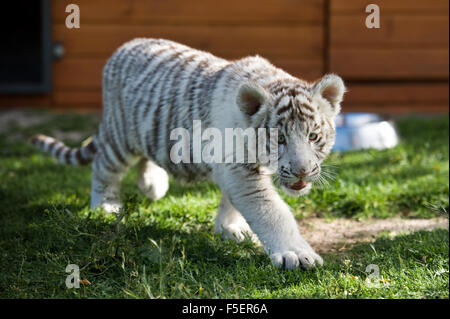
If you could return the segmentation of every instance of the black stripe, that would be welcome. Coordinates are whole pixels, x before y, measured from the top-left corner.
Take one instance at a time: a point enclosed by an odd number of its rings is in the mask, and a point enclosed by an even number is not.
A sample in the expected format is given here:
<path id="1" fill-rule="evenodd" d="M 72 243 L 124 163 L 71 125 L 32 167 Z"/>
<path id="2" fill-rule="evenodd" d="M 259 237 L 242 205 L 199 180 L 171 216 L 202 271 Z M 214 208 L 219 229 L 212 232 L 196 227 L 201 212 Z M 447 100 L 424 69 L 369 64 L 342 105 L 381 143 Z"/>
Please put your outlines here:
<path id="1" fill-rule="evenodd" d="M 112 143 L 114 144 L 110 144 L 110 146 L 114 154 L 120 163 L 121 164 L 125 166 L 129 163 L 128 162 L 122 153 L 121 153 L 119 148 L 118 148 L 116 143 Z"/>
<path id="2" fill-rule="evenodd" d="M 143 120 L 146 116 L 151 107 L 150 101 L 153 94 L 154 89 L 156 86 L 157 77 L 151 79 L 158 71 L 164 61 L 164 60 L 155 65 L 151 67 L 146 77 L 134 88 L 133 93 L 136 94 L 141 91 L 144 84 L 149 86 L 149 90 L 148 94 L 142 93 L 139 98 L 139 99 L 135 104 L 133 110 L 133 123 L 135 131 L 136 136 L 138 136 L 138 126 L 139 120 Z M 151 65 L 152 61 L 157 58 L 161 54 L 173 49 L 173 45 L 168 47 L 164 47 L 161 49 L 153 53 L 148 63 Z M 145 96 L 149 96 L 148 101 L 150 102 L 145 105 L 141 105 Z M 138 116 L 139 112 L 143 107 L 143 115 L 140 119 Z M 147 150 L 147 153 L 151 153 L 151 151 Z M 141 147 L 146 147 L 146 145 L 142 145 Z M 149 78 L 151 81 L 149 82 Z"/>
<path id="3" fill-rule="evenodd" d="M 123 104 L 127 102 L 122 95 L 123 92 L 126 86 L 126 81 L 128 74 L 130 74 L 129 70 L 135 65 L 136 57 L 142 55 L 142 48 L 148 44 L 147 42 L 138 42 L 133 46 L 127 49 L 124 55 L 123 59 L 118 59 L 119 68 L 115 68 L 116 77 L 118 77 L 117 82 L 120 86 L 116 87 L 117 90 L 117 109 L 112 110 L 113 116 L 113 120 L 116 131 L 120 141 L 111 141 L 117 143 L 123 143 L 124 151 L 126 152 L 130 151 L 130 147 L 128 141 L 128 135 L 124 132 L 127 132 L 127 123 L 126 118 L 124 112 L 124 108 Z M 120 149 L 118 149 L 118 157 L 120 161 L 124 160 L 124 155 L 120 153 Z M 122 78 L 123 73 L 125 78 Z"/>
<path id="4" fill-rule="evenodd" d="M 186 87 L 185 96 L 186 103 L 184 107 L 188 108 L 187 109 L 185 118 L 181 120 L 181 126 L 189 130 L 191 137 L 193 134 L 193 128 L 192 124 L 194 119 L 194 108 L 196 104 L 196 92 L 198 88 L 198 84 L 202 72 L 210 63 L 202 57 L 204 60 L 199 61 L 190 76 Z M 188 176 L 188 178 L 193 178 L 197 172 L 195 165 L 181 162 L 180 165 L 181 165 L 180 170 Z M 190 142 L 190 163 L 193 163 L 193 146 Z"/>
<path id="5" fill-rule="evenodd" d="M 156 155 L 159 150 L 159 125 L 162 124 L 159 119 L 160 109 L 165 101 L 163 93 L 166 89 L 167 82 L 168 76 L 176 65 L 179 63 L 175 61 L 175 63 L 171 68 L 165 69 L 164 73 L 160 79 L 161 86 L 159 88 L 158 101 L 156 101 L 155 111 L 154 112 L 152 124 L 152 148 L 154 145 Z M 183 51 L 178 51 L 167 59 L 164 59 L 164 64 L 167 65 L 175 60 L 181 55 L 188 50 L 181 50 Z M 147 149 L 151 146 L 147 145 Z M 149 154 L 151 152 L 148 150 Z"/>
<path id="6" fill-rule="evenodd" d="M 56 150 L 55 157 L 58 158 L 60 154 L 65 147 L 64 145 L 60 145 L 57 147 L 60 147 Z"/>
<path id="7" fill-rule="evenodd" d="M 112 162 L 113 161 L 109 158 L 109 154 L 106 150 L 106 146 L 103 144 L 101 144 L 102 153 L 102 157 L 101 158 L 107 163 L 104 163 L 104 164 L 105 167 L 109 166 L 109 168 L 108 169 L 113 172 L 118 172 L 118 171 L 115 167 L 116 164 Z"/>
<path id="8" fill-rule="evenodd" d="M 90 152 L 92 154 L 96 153 L 97 149 L 96 150 L 96 146 L 95 146 L 93 141 L 92 141 L 87 145 L 85 147 L 89 153 Z"/>
<path id="9" fill-rule="evenodd" d="M 68 148 L 65 154 L 65 162 L 69 164 L 70 162 L 71 164 L 70 160 L 71 154 L 71 150 L 69 149 Z"/>
<path id="10" fill-rule="evenodd" d="M 284 126 L 286 121 L 286 118 L 284 117 L 282 117 L 278 119 L 276 125 L 277 128 L 281 126 Z"/>
<path id="11" fill-rule="evenodd" d="M 280 115 L 285 112 L 291 109 L 292 107 L 292 103 L 290 100 L 289 103 L 286 105 L 282 107 L 277 110 L 277 115 Z"/>
<path id="12" fill-rule="evenodd" d="M 152 106 L 150 103 L 151 98 L 154 93 L 157 86 L 160 81 L 157 81 L 161 79 L 160 76 L 156 76 L 161 68 L 165 66 L 170 59 L 175 55 L 171 55 L 163 59 L 155 66 L 154 65 L 153 71 L 149 74 L 148 78 L 155 78 L 155 83 L 151 82 L 150 85 L 151 85 L 149 93 L 150 99 L 149 97 L 149 102 L 146 106 L 143 114 L 142 119 L 145 119 Z M 156 53 L 159 55 L 167 51 L 175 49 L 172 47 L 169 48 Z M 161 77 L 165 74 L 164 70 L 162 75 L 161 73 Z M 146 83 L 145 82 L 144 80 L 142 84 Z"/>
<path id="13" fill-rule="evenodd" d="M 55 145 L 60 144 L 56 141 L 51 142 L 48 146 L 47 151 L 48 153 L 52 153 L 54 149 Z M 45 141 L 43 140 L 40 141 L 43 143 L 45 143 Z"/>
<path id="14" fill-rule="evenodd" d="M 315 111 L 311 106 L 305 103 L 304 103 L 300 105 L 300 108 L 303 107 L 310 111 L 310 112 L 314 113 Z"/>
<path id="15" fill-rule="evenodd" d="M 279 94 L 274 101 L 273 104 L 274 107 L 279 107 L 279 105 L 280 101 L 286 96 L 283 94 Z"/>
<path id="16" fill-rule="evenodd" d="M 144 106 L 144 111 L 141 120 L 146 119 L 149 111 L 154 108 L 158 109 L 158 101 L 155 101 L 156 105 L 154 107 L 151 103 L 153 95 L 160 82 L 162 87 L 161 81 L 167 74 L 167 70 L 164 70 L 160 76 L 157 76 L 160 69 L 166 65 L 168 59 L 170 59 L 173 55 L 169 56 L 169 57 L 162 59 L 149 75 L 149 77 L 155 77 L 155 83 L 152 82 L 150 90 L 148 94 L 149 95 L 148 104 Z M 144 141 L 145 145 L 141 146 L 146 149 L 145 150 L 148 156 L 153 157 L 157 154 L 153 152 L 152 144 L 153 144 L 150 140 L 151 138 L 150 133 L 152 132 L 150 128 L 144 133 L 145 137 Z M 138 105 L 136 108 L 140 108 Z M 153 121 L 155 116 L 153 115 Z M 154 151 L 157 151 L 156 147 Z M 168 49 L 164 51 L 168 51 Z M 159 79 L 159 81 L 156 80 Z"/>
<path id="17" fill-rule="evenodd" d="M 169 155 L 171 145 L 175 142 L 170 140 L 170 131 L 175 128 L 177 122 L 178 114 L 184 106 L 185 105 L 177 105 L 177 98 L 181 90 L 179 83 L 183 78 L 183 72 L 185 72 L 185 67 L 193 60 L 197 57 L 197 54 L 193 54 L 188 57 L 182 60 L 182 63 L 177 64 L 173 71 L 175 74 L 170 84 L 170 89 L 173 89 L 170 100 L 169 99 L 167 107 L 169 107 L 168 118 L 169 123 L 166 127 L 165 135 L 167 148 L 165 151 Z"/>
<path id="18" fill-rule="evenodd" d="M 262 189 L 257 189 L 248 193 L 243 194 L 240 196 L 245 197 L 247 197 L 253 195 L 257 193 L 259 193 L 263 192 L 267 190 L 268 189 L 264 188 Z"/>
<path id="19" fill-rule="evenodd" d="M 154 145 L 157 153 L 159 150 L 159 126 L 160 124 L 164 125 L 164 123 L 160 123 L 160 117 L 159 119 L 160 110 L 165 100 L 163 95 L 166 89 L 167 84 L 168 76 L 173 69 L 179 62 L 175 62 L 175 63 L 170 69 L 166 69 L 165 73 L 160 81 L 163 81 L 159 89 L 159 100 L 154 113 L 153 118 L 152 128 L 153 132 L 152 141 L 153 147 Z M 176 54 L 172 55 L 170 59 L 165 62 L 169 63 L 173 61 L 180 55 L 184 52 L 179 50 Z"/>
<path id="20" fill-rule="evenodd" d="M 90 162 L 86 159 L 82 157 L 81 150 L 79 149 L 77 150 L 76 150 L 74 154 L 76 159 L 79 164 L 84 165 Z"/>
<path id="21" fill-rule="evenodd" d="M 299 114 L 299 116 L 303 118 L 304 119 L 306 118 L 310 120 L 314 120 L 314 116 L 309 114 L 304 113 L 302 110 L 297 110 Z"/>
<path id="22" fill-rule="evenodd" d="M 113 164 L 112 163 L 108 156 L 110 156 L 106 153 L 102 153 L 103 156 L 102 156 L 100 160 L 102 160 L 103 163 L 100 165 L 102 165 L 104 169 L 108 170 L 110 173 L 117 174 L 119 171 L 119 169 Z"/>

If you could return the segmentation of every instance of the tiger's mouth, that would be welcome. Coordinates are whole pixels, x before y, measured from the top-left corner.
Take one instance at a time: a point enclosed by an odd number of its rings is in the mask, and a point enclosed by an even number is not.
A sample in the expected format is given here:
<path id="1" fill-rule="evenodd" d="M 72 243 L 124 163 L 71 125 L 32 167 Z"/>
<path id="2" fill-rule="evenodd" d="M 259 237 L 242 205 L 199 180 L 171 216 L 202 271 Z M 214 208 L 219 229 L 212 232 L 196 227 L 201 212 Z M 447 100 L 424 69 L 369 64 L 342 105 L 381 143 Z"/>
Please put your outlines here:
<path id="1" fill-rule="evenodd" d="M 294 190 L 298 191 L 304 188 L 308 185 L 308 182 L 303 181 L 305 180 L 299 179 L 298 181 L 294 183 L 289 185 L 289 189 L 290 188 Z"/>
<path id="2" fill-rule="evenodd" d="M 301 179 L 295 180 L 296 179 L 285 180 L 281 180 L 281 187 L 285 193 L 291 196 L 301 196 L 305 195 L 310 191 L 312 187 L 313 181 L 308 179 L 309 178 L 303 178 L 305 179 Z"/>

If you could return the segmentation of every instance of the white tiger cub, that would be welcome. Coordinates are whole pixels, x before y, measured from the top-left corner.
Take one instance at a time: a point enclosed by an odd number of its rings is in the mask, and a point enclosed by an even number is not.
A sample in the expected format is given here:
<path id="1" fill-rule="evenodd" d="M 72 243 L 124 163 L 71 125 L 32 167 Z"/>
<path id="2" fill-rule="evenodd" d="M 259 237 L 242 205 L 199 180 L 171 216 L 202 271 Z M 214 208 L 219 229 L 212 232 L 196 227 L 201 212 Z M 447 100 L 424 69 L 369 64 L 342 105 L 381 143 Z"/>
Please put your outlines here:
<path id="1" fill-rule="evenodd" d="M 90 143 L 78 149 L 71 149 L 55 139 L 40 135 L 33 137 L 33 143 L 43 150 L 50 153 L 64 164 L 86 164 L 92 162 L 91 208 L 102 207 L 109 212 L 117 212 L 121 207 L 119 196 L 121 178 L 129 167 L 139 161 L 139 187 L 146 195 L 155 200 L 164 196 L 169 187 L 167 171 L 177 178 L 191 181 L 200 178 L 209 178 L 220 187 L 222 194 L 215 231 L 239 241 L 246 233 L 259 240 L 275 265 L 290 269 L 298 267 L 309 268 L 323 263 L 322 259 L 302 237 L 289 207 L 280 197 L 265 166 L 260 163 L 192 163 L 192 145 L 190 163 L 173 164 L 168 153 L 175 142 L 169 138 L 172 128 L 185 128 L 192 134 L 193 120 L 201 120 L 202 128 L 214 127 L 222 131 L 226 128 L 268 128 L 278 128 L 278 167 L 276 172 L 283 190 L 292 195 L 305 195 L 321 173 L 320 165 L 334 144 L 335 135 L 334 118 L 339 112 L 345 89 L 343 81 L 337 75 L 327 75 L 317 82 L 311 84 L 290 75 L 259 56 L 249 57 L 234 61 L 228 61 L 168 40 L 158 39 L 135 39 L 121 46 L 108 61 L 103 72 L 103 117 L 96 135 Z"/>

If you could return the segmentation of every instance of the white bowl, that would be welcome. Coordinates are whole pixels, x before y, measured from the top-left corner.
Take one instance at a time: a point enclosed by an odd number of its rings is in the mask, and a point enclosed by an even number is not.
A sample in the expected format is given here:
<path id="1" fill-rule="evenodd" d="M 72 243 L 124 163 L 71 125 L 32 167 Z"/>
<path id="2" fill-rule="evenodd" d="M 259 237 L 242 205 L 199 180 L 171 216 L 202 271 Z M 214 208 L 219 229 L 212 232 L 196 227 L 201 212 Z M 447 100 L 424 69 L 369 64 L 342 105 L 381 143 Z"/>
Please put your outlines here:
<path id="1" fill-rule="evenodd" d="M 391 148 L 397 145 L 399 141 L 399 138 L 393 122 L 384 120 L 380 115 L 372 113 L 345 113 L 337 115 L 336 120 L 336 140 L 332 151 L 343 151 L 365 149 L 371 148 L 380 150 L 382 149 Z"/>

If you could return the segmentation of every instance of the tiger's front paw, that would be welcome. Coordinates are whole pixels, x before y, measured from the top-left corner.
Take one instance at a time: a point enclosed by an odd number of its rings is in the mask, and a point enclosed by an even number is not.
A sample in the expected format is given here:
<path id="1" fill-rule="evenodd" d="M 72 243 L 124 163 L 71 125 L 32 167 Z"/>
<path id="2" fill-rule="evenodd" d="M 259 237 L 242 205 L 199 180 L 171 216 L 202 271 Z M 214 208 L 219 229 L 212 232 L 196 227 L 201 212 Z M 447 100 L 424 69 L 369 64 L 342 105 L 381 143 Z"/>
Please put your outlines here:
<path id="1" fill-rule="evenodd" d="M 113 213 L 118 214 L 120 211 L 122 207 L 122 203 L 120 201 L 116 200 L 108 200 L 104 202 L 99 206 L 107 213 Z"/>
<path id="2" fill-rule="evenodd" d="M 235 241 L 235 242 L 239 242 L 243 241 L 248 237 L 255 243 L 259 244 L 259 241 L 256 235 L 254 234 L 246 223 L 234 223 L 226 225 L 221 225 L 216 227 L 216 233 L 221 233 L 223 239 L 231 239 Z"/>
<path id="3" fill-rule="evenodd" d="M 119 200 L 115 199 L 105 199 L 97 198 L 93 200 L 91 200 L 91 209 L 95 209 L 99 208 L 103 209 L 106 213 L 119 213 L 122 207 L 122 204 Z"/>
<path id="4" fill-rule="evenodd" d="M 270 256 L 273 264 L 281 268 L 290 269 L 294 269 L 300 267 L 304 269 L 308 269 L 319 266 L 323 266 L 323 259 L 316 253 L 312 250 L 306 249 L 301 249 L 297 250 L 287 250 L 285 251 L 272 253 Z"/>

